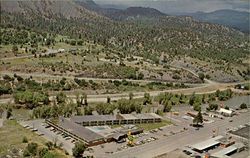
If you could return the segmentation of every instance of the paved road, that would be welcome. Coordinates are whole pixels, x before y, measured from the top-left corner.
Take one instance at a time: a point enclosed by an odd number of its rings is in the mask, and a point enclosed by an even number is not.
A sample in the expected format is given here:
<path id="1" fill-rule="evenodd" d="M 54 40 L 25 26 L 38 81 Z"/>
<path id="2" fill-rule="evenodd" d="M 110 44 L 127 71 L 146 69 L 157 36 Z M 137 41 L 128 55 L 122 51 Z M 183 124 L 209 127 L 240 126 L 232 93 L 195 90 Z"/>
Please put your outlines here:
<path id="1" fill-rule="evenodd" d="M 219 120 L 215 122 L 210 124 L 206 124 L 205 127 L 197 131 L 193 129 L 189 130 L 186 132 L 180 133 L 170 137 L 158 140 L 154 142 L 147 144 L 135 147 L 110 155 L 103 155 L 99 157 L 102 158 L 107 157 L 112 158 L 130 158 L 135 157 L 142 158 L 140 157 L 147 158 L 151 158 L 158 155 L 168 152 L 169 152 L 177 148 L 181 148 L 187 145 L 194 144 L 206 139 L 210 138 L 212 135 L 212 130 L 214 129 L 219 130 L 217 135 L 224 135 L 226 128 L 231 127 L 236 127 L 249 121 L 249 116 L 250 112 L 247 112 L 242 114 L 238 116 L 234 116 L 233 118 L 233 122 L 229 123 L 228 119 L 223 120 Z"/>
<path id="2" fill-rule="evenodd" d="M 2 60 L 11 60 L 20 59 L 31 58 L 35 56 L 36 55 L 31 54 L 33 55 L 19 56 L 4 58 L 0 59 Z M 47 51 L 46 53 L 40 53 L 43 55 L 55 54 L 58 53 L 58 50 L 48 49 L 50 48 L 44 48 L 48 50 Z"/>
<path id="3" fill-rule="evenodd" d="M 154 91 L 148 92 L 152 98 L 158 95 L 163 92 L 177 93 L 179 94 L 181 93 L 187 95 L 191 94 L 195 92 L 197 94 L 208 94 L 216 92 L 216 90 L 225 90 L 234 85 L 238 84 L 240 83 L 233 83 L 229 84 L 216 84 L 214 85 L 210 84 L 206 84 L 199 87 L 190 88 L 182 89 L 167 90 L 161 91 Z M 124 98 L 128 99 L 129 97 L 129 93 L 123 93 L 121 94 L 108 94 L 92 95 L 88 95 L 88 102 L 106 102 L 108 95 L 111 99 L 112 100 L 118 100 L 122 98 Z M 145 92 L 134 92 L 134 98 L 143 98 Z M 7 103 L 13 99 L 10 98 L 6 98 L 4 99 L 0 99 L 0 104 Z M 75 95 L 67 95 L 70 99 L 71 97 L 73 101 L 76 102 L 75 97 Z M 51 96 L 50 99 L 51 100 L 55 99 L 55 96 Z M 238 91 L 232 88 L 230 88 L 234 91 Z"/>

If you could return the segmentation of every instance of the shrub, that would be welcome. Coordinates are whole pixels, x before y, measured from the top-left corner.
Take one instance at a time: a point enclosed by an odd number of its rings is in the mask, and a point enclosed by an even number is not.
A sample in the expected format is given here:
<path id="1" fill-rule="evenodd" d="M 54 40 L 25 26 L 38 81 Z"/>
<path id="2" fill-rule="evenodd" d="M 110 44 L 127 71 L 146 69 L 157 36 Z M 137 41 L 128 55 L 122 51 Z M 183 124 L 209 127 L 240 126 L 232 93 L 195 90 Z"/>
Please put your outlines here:
<path id="1" fill-rule="evenodd" d="M 23 153 L 23 156 L 26 157 L 30 156 L 30 153 L 26 148 Z"/>
<path id="2" fill-rule="evenodd" d="M 241 109 L 247 109 L 247 105 L 244 103 L 243 102 L 240 106 Z"/>
<path id="3" fill-rule="evenodd" d="M 65 103 L 67 97 L 65 93 L 61 92 L 56 95 L 56 99 L 58 103 Z"/>
<path id="4" fill-rule="evenodd" d="M 47 146 L 48 150 L 51 150 L 53 147 L 53 143 L 49 141 L 49 143 L 48 141 L 45 145 Z"/>
<path id="5" fill-rule="evenodd" d="M 178 75 L 176 74 L 175 74 L 174 74 L 172 78 L 178 80 L 182 78 Z"/>
<path id="6" fill-rule="evenodd" d="M 27 149 L 32 155 L 36 155 L 38 146 L 38 144 L 36 143 L 31 142 L 33 143 L 28 144 Z"/>
<path id="7" fill-rule="evenodd" d="M 28 143 L 28 138 L 25 136 L 24 135 L 22 142 L 24 143 Z"/>
<path id="8" fill-rule="evenodd" d="M 73 156 L 77 158 L 83 157 L 82 156 L 83 154 L 86 149 L 86 145 L 83 143 L 77 142 L 72 150 Z"/>
<path id="9" fill-rule="evenodd" d="M 39 156 L 42 158 L 48 153 L 48 149 L 47 148 L 43 148 L 39 150 Z"/>

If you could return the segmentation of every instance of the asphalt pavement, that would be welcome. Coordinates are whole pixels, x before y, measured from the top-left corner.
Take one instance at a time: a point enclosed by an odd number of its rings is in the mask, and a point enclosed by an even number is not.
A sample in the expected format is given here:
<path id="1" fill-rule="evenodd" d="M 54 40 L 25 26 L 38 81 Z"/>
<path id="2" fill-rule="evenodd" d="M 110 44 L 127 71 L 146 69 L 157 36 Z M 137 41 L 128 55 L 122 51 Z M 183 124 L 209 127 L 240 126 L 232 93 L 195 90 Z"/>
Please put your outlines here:
<path id="1" fill-rule="evenodd" d="M 213 134 L 212 135 L 212 130 L 215 129 L 217 135 L 225 135 L 226 130 L 227 128 L 236 127 L 249 121 L 249 112 L 245 113 L 243 113 L 238 116 L 236 116 L 232 117 L 233 122 L 229 122 L 228 118 L 223 120 L 218 120 L 213 123 L 207 124 L 205 124 L 205 126 L 199 130 L 194 130 L 194 128 L 190 128 L 188 131 L 179 133 L 175 135 L 152 142 L 151 143 L 138 146 L 122 151 L 112 154 L 108 155 L 102 154 L 104 155 L 98 155 L 98 158 L 105 158 L 103 157 L 115 158 L 119 157 L 120 158 L 135 158 L 133 157 L 139 158 L 143 157 L 144 158 L 151 158 L 158 155 L 166 153 L 178 148 L 183 148 L 184 146 L 194 144 L 206 139 L 211 138 Z"/>
<path id="2" fill-rule="evenodd" d="M 27 128 L 35 128 L 39 131 L 36 131 L 37 134 L 42 134 L 41 136 L 45 138 L 45 139 L 54 143 L 56 141 L 58 146 L 61 143 L 63 143 L 63 147 L 71 156 L 72 154 L 72 149 L 74 146 L 74 144 L 69 141 L 71 140 L 65 140 L 61 135 L 54 133 L 56 132 L 50 131 L 50 128 L 44 128 L 46 127 L 41 124 L 46 121 L 42 120 L 32 120 L 34 121 L 30 121 L 20 122 L 20 124 L 24 126 L 26 125 L 30 126 Z"/>

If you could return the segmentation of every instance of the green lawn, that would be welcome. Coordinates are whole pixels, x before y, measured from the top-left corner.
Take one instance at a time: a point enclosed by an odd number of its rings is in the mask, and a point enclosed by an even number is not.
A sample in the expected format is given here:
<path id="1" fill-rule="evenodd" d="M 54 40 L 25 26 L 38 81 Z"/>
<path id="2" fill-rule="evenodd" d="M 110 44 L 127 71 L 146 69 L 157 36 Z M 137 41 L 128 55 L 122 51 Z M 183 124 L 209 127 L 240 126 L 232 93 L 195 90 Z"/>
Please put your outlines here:
<path id="1" fill-rule="evenodd" d="M 114 128 L 122 127 L 124 125 L 111 125 L 110 127 L 113 129 Z"/>
<path id="2" fill-rule="evenodd" d="M 155 123 L 143 124 L 136 124 L 136 125 L 145 129 L 146 130 L 150 130 L 155 129 L 166 126 L 171 124 L 171 122 L 165 120 L 161 120 L 163 121 L 159 123 Z"/>

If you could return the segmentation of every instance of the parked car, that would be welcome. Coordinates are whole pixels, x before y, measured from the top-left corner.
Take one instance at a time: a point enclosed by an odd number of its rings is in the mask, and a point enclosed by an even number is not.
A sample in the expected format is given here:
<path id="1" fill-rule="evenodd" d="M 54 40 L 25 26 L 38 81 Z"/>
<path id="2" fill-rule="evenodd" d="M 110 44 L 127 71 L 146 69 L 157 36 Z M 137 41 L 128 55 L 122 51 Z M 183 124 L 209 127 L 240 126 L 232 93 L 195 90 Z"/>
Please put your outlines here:
<path id="1" fill-rule="evenodd" d="M 117 143 L 123 143 L 127 141 L 124 139 L 120 139 L 122 140 L 118 140 Z"/>
<path id="2" fill-rule="evenodd" d="M 193 153 L 189 151 L 184 152 L 188 155 L 191 155 Z"/>

